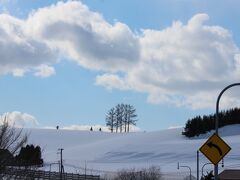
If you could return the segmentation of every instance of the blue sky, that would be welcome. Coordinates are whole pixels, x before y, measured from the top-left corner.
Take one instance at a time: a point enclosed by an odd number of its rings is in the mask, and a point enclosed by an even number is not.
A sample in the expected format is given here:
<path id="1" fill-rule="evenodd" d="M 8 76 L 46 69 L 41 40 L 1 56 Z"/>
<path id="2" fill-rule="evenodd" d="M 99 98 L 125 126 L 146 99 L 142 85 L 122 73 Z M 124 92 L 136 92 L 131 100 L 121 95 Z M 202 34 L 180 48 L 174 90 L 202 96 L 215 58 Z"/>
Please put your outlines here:
<path id="1" fill-rule="evenodd" d="M 240 2 L 236 0 L 223 1 L 173 0 L 160 1 L 156 0 L 146 1 L 128 0 L 118 1 L 107 0 L 65 1 L 57 4 L 57 1 L 41 0 L 30 1 L 26 0 L 0 0 L 1 13 L 0 18 L 0 40 L 2 40 L 0 51 L 2 58 L 0 64 L 1 95 L 0 113 L 15 112 L 13 118 L 28 122 L 38 122 L 37 127 L 56 126 L 64 127 L 74 125 L 91 125 L 100 124 L 104 125 L 106 112 L 118 103 L 127 103 L 135 106 L 139 120 L 137 124 L 141 129 L 149 131 L 184 125 L 187 119 L 197 115 L 213 113 L 218 92 L 227 85 L 233 82 L 239 81 L 240 69 L 240 47 L 239 24 L 240 14 L 238 9 Z M 227 93 L 222 102 L 222 107 L 232 107 L 240 105 L 237 94 L 234 90 L 233 93 Z"/>

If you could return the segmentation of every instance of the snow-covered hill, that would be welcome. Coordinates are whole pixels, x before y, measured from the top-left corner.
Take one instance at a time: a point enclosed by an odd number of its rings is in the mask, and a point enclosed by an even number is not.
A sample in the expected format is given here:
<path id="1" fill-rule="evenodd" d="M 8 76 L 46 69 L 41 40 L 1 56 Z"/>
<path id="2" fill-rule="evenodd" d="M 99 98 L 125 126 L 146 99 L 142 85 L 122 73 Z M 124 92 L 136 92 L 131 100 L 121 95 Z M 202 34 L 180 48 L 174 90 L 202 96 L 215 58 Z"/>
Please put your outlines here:
<path id="1" fill-rule="evenodd" d="M 196 138 L 189 139 L 181 135 L 182 129 L 178 128 L 179 129 L 171 129 L 154 132 L 142 132 L 123 134 L 99 132 L 61 130 L 39 129 L 30 129 L 29 143 L 42 146 L 44 160 L 47 164 L 57 162 L 59 159 L 59 154 L 57 154 L 59 148 L 63 148 L 63 154 L 65 171 L 80 172 L 87 170 L 94 174 L 101 173 L 114 172 L 120 169 L 127 168 L 133 168 L 148 167 L 152 165 L 159 165 L 162 171 L 168 179 L 175 179 L 188 174 L 188 169 L 184 168 L 177 169 L 177 161 L 182 165 L 191 166 L 193 174 L 196 174 L 196 152 L 213 132 L 201 136 Z M 230 125 L 219 130 L 221 137 L 230 145 L 232 149 L 225 159 L 225 168 L 235 168 L 240 167 L 240 125 Z M 200 171 L 203 164 L 209 162 L 200 152 Z M 203 170 L 211 170 L 212 166 L 207 164 Z M 55 165 L 51 165 L 51 169 L 59 167 Z M 224 168 L 220 167 L 220 171 Z M 45 168 L 50 168 L 50 166 Z"/>

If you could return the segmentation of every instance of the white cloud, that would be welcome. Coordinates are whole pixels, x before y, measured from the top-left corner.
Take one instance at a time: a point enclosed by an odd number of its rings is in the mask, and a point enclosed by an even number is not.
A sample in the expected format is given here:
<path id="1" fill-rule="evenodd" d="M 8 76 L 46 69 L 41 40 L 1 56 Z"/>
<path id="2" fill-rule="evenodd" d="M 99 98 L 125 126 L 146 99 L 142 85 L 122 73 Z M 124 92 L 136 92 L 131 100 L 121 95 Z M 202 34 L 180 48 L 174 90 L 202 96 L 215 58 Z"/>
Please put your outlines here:
<path id="1" fill-rule="evenodd" d="M 130 86 L 129 88 L 128 85 L 125 80 L 121 79 L 118 75 L 112 74 L 105 74 L 101 75 L 98 75 L 96 78 L 96 85 L 100 85 L 105 87 L 110 90 L 114 89 L 114 88 L 122 90 L 130 90 Z"/>
<path id="2" fill-rule="evenodd" d="M 36 118 L 33 116 L 29 114 L 16 111 L 12 111 L 14 112 L 10 112 L 4 113 L 4 114 L 0 116 L 0 123 L 1 125 L 4 120 L 7 120 L 8 124 L 15 127 L 21 127 L 19 128 L 26 127 L 33 127 L 38 125 L 39 124 Z"/>
<path id="3" fill-rule="evenodd" d="M 12 72 L 13 76 L 20 77 L 24 76 L 25 70 L 20 68 L 16 68 L 12 69 Z"/>
<path id="4" fill-rule="evenodd" d="M 185 106 L 193 108 L 204 108 L 215 107 L 215 102 L 218 94 L 221 89 L 230 83 L 239 81 L 239 56 L 240 52 L 238 47 L 233 41 L 231 34 L 229 31 L 219 26 L 214 26 L 206 25 L 205 22 L 209 17 L 205 14 L 197 14 L 189 20 L 187 24 L 185 25 L 178 21 L 173 23 L 172 26 L 162 30 L 153 30 L 149 29 L 143 30 L 143 35 L 139 37 L 141 46 L 141 59 L 138 64 L 130 70 L 127 70 L 125 78 L 115 77 L 121 83 L 135 91 L 147 92 L 149 94 L 148 101 L 152 103 L 169 103 L 178 106 Z M 102 85 L 108 87 L 117 87 L 114 81 L 102 81 Z"/>
<path id="5" fill-rule="evenodd" d="M 206 22 L 209 18 L 207 14 L 198 14 L 194 16 L 185 24 L 179 21 L 174 22 L 171 26 L 161 30 L 143 29 L 141 34 L 133 33 L 129 27 L 125 24 L 120 22 L 113 24 L 108 23 L 100 14 L 89 10 L 87 6 L 78 1 L 57 2 L 59 3 L 48 7 L 38 9 L 32 12 L 27 19 L 23 20 L 4 14 L 0 14 L 0 74 L 11 73 L 16 76 L 23 76 L 25 72 L 34 72 L 35 76 L 47 77 L 55 73 L 53 65 L 59 61 L 59 56 L 63 56 L 67 57 L 81 66 L 89 69 L 100 70 L 103 75 L 96 76 L 96 85 L 100 85 L 110 89 L 130 90 L 148 93 L 148 101 L 151 103 L 169 103 L 178 106 L 185 106 L 193 108 L 197 108 L 214 107 L 217 95 L 221 89 L 232 82 L 237 82 L 240 78 L 240 52 L 239 47 L 235 44 L 230 31 L 219 26 L 207 25 Z M 234 96 L 229 96 L 228 102 L 232 101 L 236 102 Z"/>
<path id="6" fill-rule="evenodd" d="M 23 76 L 25 72 L 38 70 L 35 75 L 45 77 L 54 74 L 53 67 L 51 67 L 51 73 L 49 67 L 47 73 L 42 71 L 43 65 L 45 70 L 47 66 L 57 63 L 59 55 L 68 57 L 82 66 L 91 69 L 111 71 L 122 71 L 128 69 L 136 63 L 139 59 L 139 40 L 135 34 L 123 23 L 117 22 L 113 25 L 106 22 L 100 14 L 90 11 L 87 6 L 78 1 L 68 1 L 67 3 L 59 2 L 55 5 L 39 9 L 32 12 L 27 19 L 23 20 L 7 14 L 0 14 L 0 54 L 1 58 L 0 63 L 0 70 L 1 74 L 11 73 L 17 76 Z"/>
<path id="7" fill-rule="evenodd" d="M 48 77 L 55 74 L 55 69 L 53 67 L 46 65 L 42 65 L 36 68 L 38 70 L 35 74 L 35 76 L 46 77 Z"/>
<path id="8" fill-rule="evenodd" d="M 135 64 L 139 59 L 139 44 L 138 39 L 125 24 L 118 22 L 112 25 L 105 21 L 103 17 L 100 14 L 90 11 L 87 6 L 78 1 L 70 1 L 66 3 L 60 2 L 55 5 L 37 10 L 30 15 L 26 22 L 26 32 L 39 39 L 44 39 L 51 47 L 56 48 L 68 56 L 82 66 L 87 68 L 100 70 L 115 71 L 124 70 Z"/>
<path id="9" fill-rule="evenodd" d="M 4 74 L 11 73 L 16 76 L 23 76 L 25 72 L 37 67 L 43 64 L 50 64 L 56 62 L 56 58 L 54 52 L 44 41 L 38 40 L 32 36 L 26 34 L 24 30 L 26 24 L 25 21 L 18 19 L 6 14 L 0 14 L 0 25 L 1 23 L 0 32 L 0 74 Z"/>
<path id="10" fill-rule="evenodd" d="M 175 125 L 177 126 L 171 126 L 167 128 L 169 129 L 179 129 L 185 127 L 182 125 Z"/>

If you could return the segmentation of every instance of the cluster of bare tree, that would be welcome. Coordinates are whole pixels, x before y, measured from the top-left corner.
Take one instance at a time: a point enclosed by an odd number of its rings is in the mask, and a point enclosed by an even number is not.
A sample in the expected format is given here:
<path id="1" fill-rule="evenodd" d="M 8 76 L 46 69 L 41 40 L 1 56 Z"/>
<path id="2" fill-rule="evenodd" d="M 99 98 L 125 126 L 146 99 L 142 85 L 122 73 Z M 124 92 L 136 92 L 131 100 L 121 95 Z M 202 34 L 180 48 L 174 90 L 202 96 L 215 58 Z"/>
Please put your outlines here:
<path id="1" fill-rule="evenodd" d="M 117 104 L 116 106 L 112 108 L 107 112 L 106 119 L 106 126 L 108 126 L 112 133 L 113 132 L 121 132 L 119 133 L 125 132 L 129 132 L 129 130 L 131 125 L 136 125 L 136 120 L 137 122 L 136 116 L 137 118 L 136 110 L 132 105 L 126 104 Z"/>
<path id="2" fill-rule="evenodd" d="M 113 178 L 111 179 L 116 180 L 130 180 L 128 179 L 135 180 L 162 180 L 163 178 L 162 174 L 160 170 L 160 167 L 156 166 L 152 166 L 148 168 L 143 168 L 139 170 L 133 169 L 124 169 L 118 172 L 116 176 Z"/>

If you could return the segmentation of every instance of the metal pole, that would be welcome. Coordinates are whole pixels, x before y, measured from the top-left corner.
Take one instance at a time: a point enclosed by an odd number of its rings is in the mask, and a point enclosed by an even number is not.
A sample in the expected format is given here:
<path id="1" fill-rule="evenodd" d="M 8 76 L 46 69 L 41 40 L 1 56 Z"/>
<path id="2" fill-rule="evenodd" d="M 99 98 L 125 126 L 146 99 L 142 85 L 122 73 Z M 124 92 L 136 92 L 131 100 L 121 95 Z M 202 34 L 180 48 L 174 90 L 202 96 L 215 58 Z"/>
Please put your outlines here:
<path id="1" fill-rule="evenodd" d="M 61 171 L 60 160 L 58 161 L 59 171 L 60 176 L 61 174 L 60 173 Z"/>
<path id="2" fill-rule="evenodd" d="M 197 180 L 199 180 L 199 151 L 197 151 Z"/>
<path id="3" fill-rule="evenodd" d="M 86 164 L 86 159 L 85 162 L 85 178 L 86 180 L 86 176 L 87 172 L 86 173 L 87 169 Z"/>
<path id="4" fill-rule="evenodd" d="M 62 148 L 58 150 L 60 150 L 60 169 L 61 167 L 60 176 L 60 180 L 62 180 L 63 168 L 62 154 L 63 149 Z"/>
<path id="5" fill-rule="evenodd" d="M 190 180 L 192 179 L 191 171 L 191 167 L 190 170 Z"/>
<path id="6" fill-rule="evenodd" d="M 223 93 L 228 89 L 234 86 L 240 86 L 240 83 L 233 83 L 235 84 L 231 84 L 223 89 L 220 93 L 217 99 L 216 106 L 216 114 L 215 129 L 215 133 L 218 134 L 219 119 L 218 114 L 219 116 L 219 105 L 220 99 Z M 218 165 L 219 164 L 215 165 L 214 170 L 214 178 L 215 176 L 214 180 L 218 180 Z"/>
<path id="7" fill-rule="evenodd" d="M 189 169 L 190 173 L 190 180 L 192 179 L 191 170 L 192 169 L 188 166 L 180 166 L 178 161 L 178 164 L 177 169 L 179 169 L 179 167 L 184 167 Z"/>
<path id="8" fill-rule="evenodd" d="M 60 171 L 61 176 L 60 179 L 62 180 L 62 149 L 60 149 L 60 161 L 61 173 Z"/>

